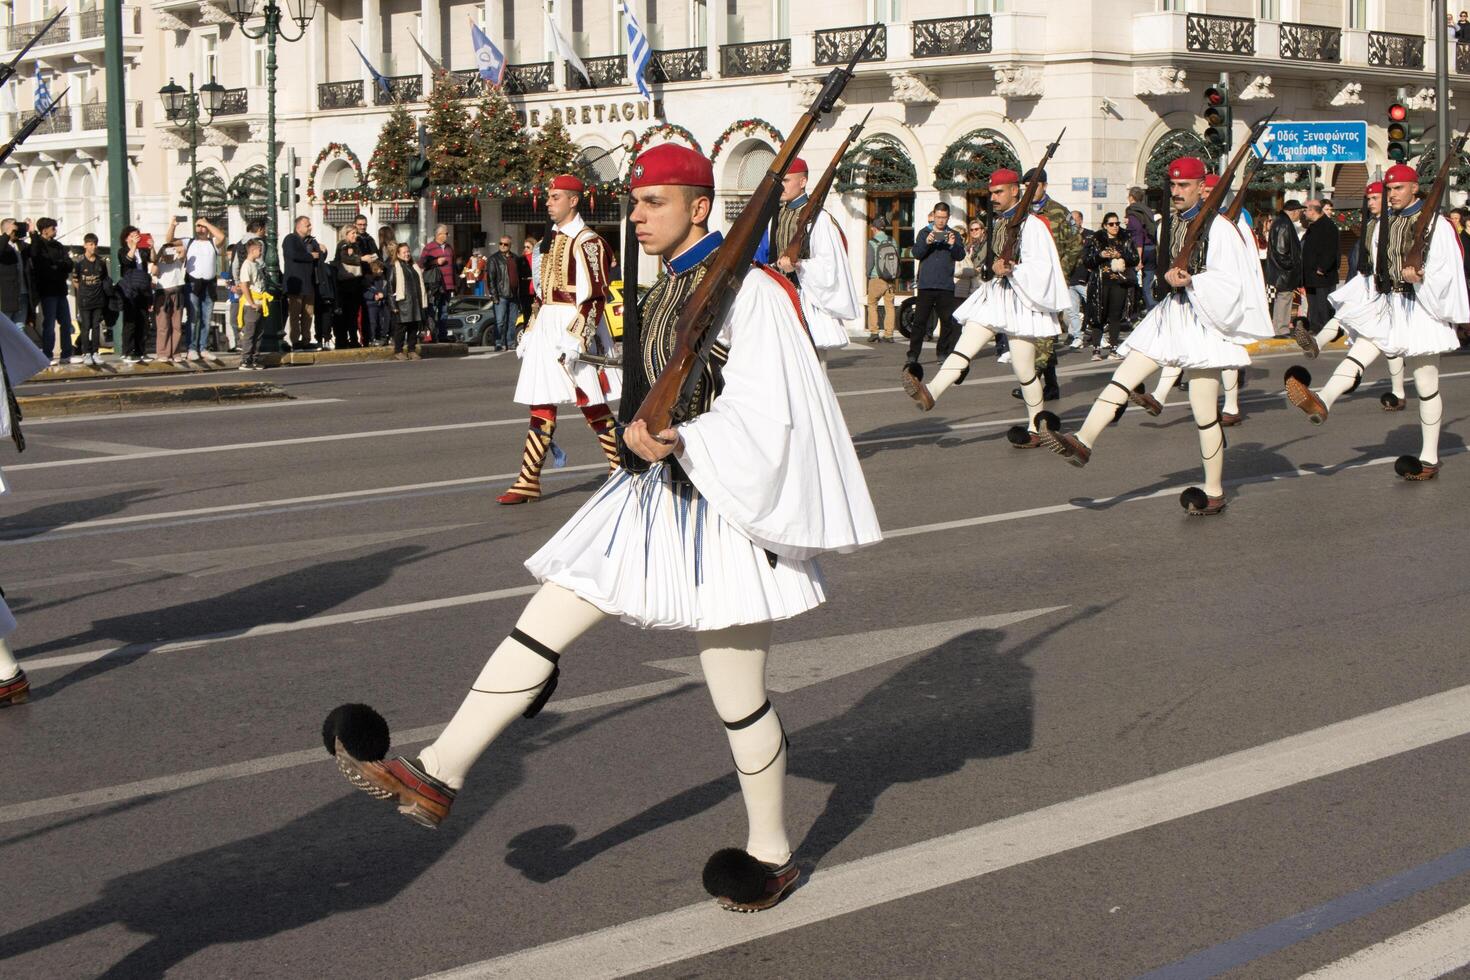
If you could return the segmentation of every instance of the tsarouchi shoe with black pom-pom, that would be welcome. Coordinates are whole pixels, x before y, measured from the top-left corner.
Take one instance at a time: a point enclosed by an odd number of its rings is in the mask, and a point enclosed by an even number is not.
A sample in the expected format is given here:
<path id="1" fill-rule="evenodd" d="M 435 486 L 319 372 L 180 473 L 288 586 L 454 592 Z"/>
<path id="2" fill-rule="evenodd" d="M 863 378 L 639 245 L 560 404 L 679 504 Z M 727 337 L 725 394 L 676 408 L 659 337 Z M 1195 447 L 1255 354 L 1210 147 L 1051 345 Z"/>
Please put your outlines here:
<path id="1" fill-rule="evenodd" d="M 18 669 L 15 675 L 8 679 L 0 680 L 0 706 L 25 704 L 29 699 L 29 681 L 24 671 Z"/>
<path id="2" fill-rule="evenodd" d="M 1432 480 L 1437 477 L 1440 467 L 1440 463 L 1427 463 L 1412 455 L 1405 455 L 1397 458 L 1395 462 L 1395 472 L 1403 479 L 1413 482 L 1422 482 Z"/>
<path id="3" fill-rule="evenodd" d="M 1180 499 L 1181 505 L 1190 516 L 1213 516 L 1222 512 L 1226 506 L 1226 499 L 1223 494 L 1217 497 L 1210 496 L 1200 487 L 1191 487 L 1182 492 Z"/>
<path id="4" fill-rule="evenodd" d="M 324 721 L 322 734 L 325 747 L 335 758 L 339 769 L 352 785 L 377 799 L 394 801 L 403 815 L 429 829 L 435 829 L 448 815 L 456 794 L 454 790 L 425 771 L 417 759 L 399 757 L 383 761 L 392 740 L 387 723 L 375 710 L 363 704 L 345 704 L 333 710 Z"/>
<path id="5" fill-rule="evenodd" d="M 1406 410 L 1406 401 L 1392 392 L 1384 392 L 1380 398 L 1380 404 L 1383 410 L 1387 412 L 1398 412 Z"/>
<path id="6" fill-rule="evenodd" d="M 779 866 L 763 863 L 742 849 L 729 848 L 718 851 L 709 858 L 703 872 L 703 885 L 723 909 L 750 914 L 772 908 L 785 898 L 795 886 L 800 877 L 800 870 L 792 859 Z"/>
<path id="7" fill-rule="evenodd" d="M 1284 385 L 1288 402 L 1303 411 L 1313 424 L 1322 424 L 1328 416 L 1329 412 L 1328 408 L 1318 395 L 1310 390 L 1311 374 L 1299 365 L 1293 365 L 1285 371 Z"/>

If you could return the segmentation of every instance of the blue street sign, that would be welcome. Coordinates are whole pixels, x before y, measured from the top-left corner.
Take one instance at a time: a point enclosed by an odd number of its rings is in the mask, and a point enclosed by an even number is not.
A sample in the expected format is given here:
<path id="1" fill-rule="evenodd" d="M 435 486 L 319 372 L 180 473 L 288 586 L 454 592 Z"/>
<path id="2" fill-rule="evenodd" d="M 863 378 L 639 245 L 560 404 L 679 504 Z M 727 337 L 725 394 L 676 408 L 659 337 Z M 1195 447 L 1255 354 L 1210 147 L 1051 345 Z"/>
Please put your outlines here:
<path id="1" fill-rule="evenodd" d="M 1089 188 L 1089 178 L 1085 177 L 1072 177 L 1071 190 L 1074 192 L 1086 192 Z"/>
<path id="2" fill-rule="evenodd" d="M 1367 122 L 1359 120 L 1323 122 L 1274 122 L 1268 125 L 1257 147 L 1267 164 L 1317 164 L 1362 163 L 1367 161 Z"/>

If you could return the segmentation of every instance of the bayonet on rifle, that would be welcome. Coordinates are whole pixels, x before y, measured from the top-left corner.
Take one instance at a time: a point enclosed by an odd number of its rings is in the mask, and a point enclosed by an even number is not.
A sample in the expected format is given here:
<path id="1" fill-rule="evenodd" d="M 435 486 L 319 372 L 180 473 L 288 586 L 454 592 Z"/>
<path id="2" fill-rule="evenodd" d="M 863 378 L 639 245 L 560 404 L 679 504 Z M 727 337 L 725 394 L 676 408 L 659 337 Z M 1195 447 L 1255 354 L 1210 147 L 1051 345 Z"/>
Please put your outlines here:
<path id="1" fill-rule="evenodd" d="M 9 142 L 0 147 L 0 163 L 4 162 L 18 146 L 22 144 L 59 106 L 61 101 L 69 91 L 69 87 L 60 94 L 44 112 L 37 113 L 13 136 Z"/>
<path id="2" fill-rule="evenodd" d="M 57 21 L 66 13 L 66 8 L 62 8 L 37 32 L 31 38 L 9 62 L 0 67 L 0 87 L 9 82 L 16 74 L 16 67 L 33 46 L 37 44 Z"/>

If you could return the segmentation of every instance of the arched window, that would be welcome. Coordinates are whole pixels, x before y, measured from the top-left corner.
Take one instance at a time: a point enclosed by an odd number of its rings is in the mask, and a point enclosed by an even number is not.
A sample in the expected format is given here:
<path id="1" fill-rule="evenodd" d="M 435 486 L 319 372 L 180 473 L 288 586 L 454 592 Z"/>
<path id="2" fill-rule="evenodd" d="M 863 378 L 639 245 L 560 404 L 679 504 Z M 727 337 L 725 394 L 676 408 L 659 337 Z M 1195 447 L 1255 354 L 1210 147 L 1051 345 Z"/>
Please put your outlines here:
<path id="1" fill-rule="evenodd" d="M 988 129 L 977 129 L 966 134 L 949 146 L 935 167 L 935 187 L 941 190 L 976 191 L 988 192 L 988 177 L 995 169 L 1008 168 L 1021 172 L 1021 162 L 1009 140 L 1001 133 Z"/>
<path id="2" fill-rule="evenodd" d="M 840 193 L 911 192 L 917 187 L 917 171 L 901 144 L 891 136 L 877 134 L 863 140 L 845 154 L 839 165 L 834 186 Z"/>

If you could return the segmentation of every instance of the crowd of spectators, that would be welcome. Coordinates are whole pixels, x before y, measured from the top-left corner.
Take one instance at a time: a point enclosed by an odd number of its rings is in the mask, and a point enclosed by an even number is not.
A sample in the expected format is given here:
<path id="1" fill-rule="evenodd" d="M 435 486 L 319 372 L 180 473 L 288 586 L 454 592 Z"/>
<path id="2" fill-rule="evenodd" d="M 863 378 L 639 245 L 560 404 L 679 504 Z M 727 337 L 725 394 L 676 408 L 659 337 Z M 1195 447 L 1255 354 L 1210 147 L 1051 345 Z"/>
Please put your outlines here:
<path id="1" fill-rule="evenodd" d="M 265 259 L 265 220 L 250 220 L 244 237 L 231 244 L 223 230 L 201 216 L 186 237 L 182 220 L 172 219 L 161 237 L 127 225 L 115 247 L 118 271 L 114 279 L 106 250 L 96 234 L 86 233 L 79 247 L 64 244 L 55 218 L 0 220 L 0 311 L 22 327 L 54 364 L 101 365 L 105 351 L 125 365 L 153 361 L 220 363 L 222 354 L 240 354 L 240 370 L 261 369 L 262 320 L 278 302 L 284 317 L 281 350 L 327 350 L 392 345 L 400 359 L 418 358 L 419 343 L 449 340 L 445 323 L 456 295 L 482 296 L 497 350 L 514 347 L 521 318 L 531 312 L 536 239 L 517 252 L 509 236 L 501 236 L 496 252 L 457 257 L 448 226 L 440 225 L 417 253 L 386 224 L 373 235 L 361 213 L 327 245 L 315 237 L 312 219 L 301 215 L 280 242 L 281 282 L 269 288 Z M 113 327 L 120 327 L 117 349 L 113 352 Z"/>

